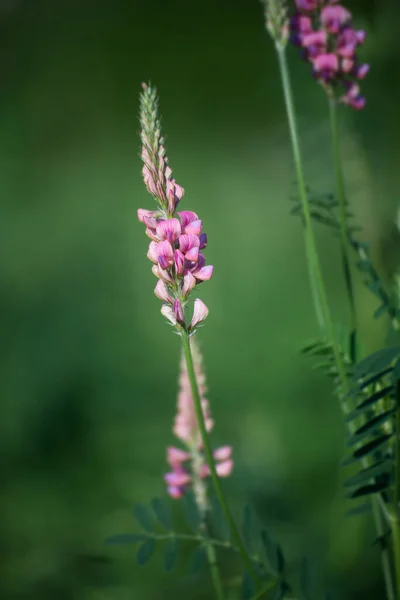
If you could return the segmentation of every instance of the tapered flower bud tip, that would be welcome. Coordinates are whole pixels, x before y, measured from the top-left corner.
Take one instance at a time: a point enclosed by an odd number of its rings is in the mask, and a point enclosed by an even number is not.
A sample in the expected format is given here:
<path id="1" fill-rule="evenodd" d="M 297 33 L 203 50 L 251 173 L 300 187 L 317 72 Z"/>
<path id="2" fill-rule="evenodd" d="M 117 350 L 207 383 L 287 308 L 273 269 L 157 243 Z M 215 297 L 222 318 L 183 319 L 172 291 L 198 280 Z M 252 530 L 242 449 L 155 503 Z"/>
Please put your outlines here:
<path id="1" fill-rule="evenodd" d="M 144 91 L 147 91 L 149 87 L 147 83 L 143 82 L 142 81 L 141 86 Z"/>
<path id="2" fill-rule="evenodd" d="M 226 460 L 216 465 L 216 471 L 219 477 L 228 477 L 232 472 L 234 464 L 232 460 Z"/>
<path id="3" fill-rule="evenodd" d="M 195 327 L 206 319 L 209 313 L 209 309 L 208 308 L 201 299 L 197 298 L 194 302 L 194 310 L 192 319 L 190 325 L 190 330 L 193 330 Z"/>

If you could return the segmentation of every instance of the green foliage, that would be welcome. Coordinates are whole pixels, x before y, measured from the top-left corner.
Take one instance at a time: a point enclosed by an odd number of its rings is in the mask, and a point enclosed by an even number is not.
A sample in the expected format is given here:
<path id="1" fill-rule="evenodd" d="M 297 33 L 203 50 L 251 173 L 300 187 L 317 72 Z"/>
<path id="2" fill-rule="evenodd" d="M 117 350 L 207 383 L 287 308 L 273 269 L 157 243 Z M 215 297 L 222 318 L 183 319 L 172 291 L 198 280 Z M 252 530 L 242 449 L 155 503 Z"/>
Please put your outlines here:
<path id="1" fill-rule="evenodd" d="M 191 491 L 187 491 L 183 497 L 184 511 L 186 520 L 188 525 L 194 532 L 198 532 L 203 522 L 203 518 L 197 505 L 194 495 Z"/>
<path id="2" fill-rule="evenodd" d="M 173 569 L 177 561 L 179 553 L 179 539 L 171 537 L 167 542 L 165 546 L 164 555 L 164 566 L 166 571 L 169 572 Z"/>
<path id="3" fill-rule="evenodd" d="M 148 538 L 138 549 L 136 558 L 138 566 L 143 566 L 147 564 L 153 555 L 155 551 L 156 547 L 156 542 L 154 538 Z"/>
<path id="4" fill-rule="evenodd" d="M 207 556 L 206 549 L 203 545 L 198 547 L 194 550 L 191 561 L 190 570 L 191 574 L 196 574 L 200 572 L 204 567 L 207 561 Z"/>
<path id="5" fill-rule="evenodd" d="M 374 494 L 384 494 L 381 500 L 386 501 L 390 496 L 394 470 L 394 454 L 393 450 L 394 430 L 394 418 L 398 408 L 396 400 L 396 390 L 400 359 L 400 346 L 393 346 L 377 351 L 364 359 L 355 367 L 352 383 L 352 387 L 347 396 L 356 402 L 356 407 L 347 417 L 347 421 L 354 425 L 352 434 L 348 438 L 347 444 L 351 449 L 350 455 L 341 463 L 345 466 L 352 464 L 357 465 L 357 472 L 347 479 L 344 484 L 349 498 L 367 497 Z M 350 514 L 360 514 L 369 509 L 371 505 L 367 504 L 353 509 Z"/>
<path id="6" fill-rule="evenodd" d="M 172 515 L 170 507 L 168 503 L 165 499 L 155 498 L 151 501 L 151 505 L 156 517 L 158 522 L 161 526 L 167 530 L 172 530 L 173 526 L 172 521 Z"/>
<path id="7" fill-rule="evenodd" d="M 150 532 L 154 532 L 154 525 L 152 517 L 146 506 L 140 504 L 136 504 L 133 509 L 134 516 L 140 525 L 145 531 Z"/>

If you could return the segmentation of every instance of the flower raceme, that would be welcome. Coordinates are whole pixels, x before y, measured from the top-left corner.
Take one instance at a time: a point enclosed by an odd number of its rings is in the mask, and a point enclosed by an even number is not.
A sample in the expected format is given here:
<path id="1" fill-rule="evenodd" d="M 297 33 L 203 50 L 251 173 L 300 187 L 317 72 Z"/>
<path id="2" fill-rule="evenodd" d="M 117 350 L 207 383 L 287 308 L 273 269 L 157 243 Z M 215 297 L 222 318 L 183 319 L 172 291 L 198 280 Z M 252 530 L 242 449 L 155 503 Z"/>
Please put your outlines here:
<path id="1" fill-rule="evenodd" d="M 339 84 L 344 88 L 344 93 L 339 100 L 357 110 L 363 109 L 366 102 L 365 97 L 360 94 L 360 89 L 357 81 L 363 79 L 369 71 L 369 65 L 358 63 L 356 50 L 364 41 L 366 35 L 364 31 L 354 29 L 351 22 L 351 13 L 336 0 L 295 0 L 296 12 L 290 21 L 291 39 L 292 43 L 301 48 L 303 57 L 312 65 L 313 76 L 323 85 L 328 93 L 332 94 L 335 87 Z"/>
<path id="2" fill-rule="evenodd" d="M 196 327 L 208 317 L 208 307 L 199 299 L 195 299 L 193 318 L 188 325 L 185 319 L 185 306 L 191 292 L 196 285 L 211 278 L 214 266 L 207 265 L 202 251 L 207 246 L 207 236 L 202 230 L 202 222 L 196 213 L 191 211 L 183 211 L 177 212 L 177 208 L 184 195 L 184 189 L 178 185 L 172 175 L 172 171 L 168 164 L 158 111 L 158 100 L 156 90 L 149 85 L 143 84 L 140 100 L 140 113 L 143 167 L 142 172 L 146 188 L 156 201 L 157 210 L 138 209 L 138 219 L 146 226 L 146 233 L 150 240 L 147 256 L 153 264 L 152 272 L 158 279 L 154 293 L 164 303 L 161 309 L 162 314 L 174 325 L 178 328 L 182 327 L 193 333 Z"/>
<path id="3" fill-rule="evenodd" d="M 178 410 L 175 419 L 173 431 L 176 437 L 182 442 L 184 449 L 170 446 L 167 451 L 167 461 L 171 469 L 164 478 L 167 485 L 169 495 L 174 498 L 181 498 L 190 487 L 193 489 L 197 504 L 203 512 L 207 509 L 207 492 L 204 479 L 210 475 L 209 468 L 204 458 L 201 436 L 196 416 L 191 388 L 185 361 L 182 356 L 180 375 L 180 386 L 177 405 Z M 209 433 L 214 425 L 210 412 L 209 403 L 205 396 L 206 392 L 206 382 L 202 364 L 202 358 L 194 338 L 192 338 L 192 348 L 194 364 L 206 429 Z M 232 446 L 222 446 L 214 451 L 213 456 L 216 463 L 216 470 L 219 477 L 226 477 L 230 475 L 233 469 L 232 452 Z"/>

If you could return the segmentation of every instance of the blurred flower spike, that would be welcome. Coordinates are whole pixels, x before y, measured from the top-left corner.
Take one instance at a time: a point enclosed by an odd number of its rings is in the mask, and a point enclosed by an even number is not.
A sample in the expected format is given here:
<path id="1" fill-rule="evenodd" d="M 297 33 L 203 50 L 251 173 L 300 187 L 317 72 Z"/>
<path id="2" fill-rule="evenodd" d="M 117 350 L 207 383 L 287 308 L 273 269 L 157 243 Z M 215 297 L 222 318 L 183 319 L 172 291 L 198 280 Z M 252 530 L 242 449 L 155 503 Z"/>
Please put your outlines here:
<path id="1" fill-rule="evenodd" d="M 190 333 L 194 332 L 196 327 L 204 321 L 208 314 L 208 309 L 200 299 L 195 300 L 193 319 L 187 324 L 185 316 L 185 308 L 191 292 L 195 286 L 211 278 L 214 266 L 207 265 L 202 250 L 207 246 L 207 236 L 202 230 L 202 222 L 196 213 L 191 211 L 177 211 L 178 206 L 184 195 L 184 189 L 176 183 L 168 163 L 158 110 L 158 99 L 156 90 L 151 85 L 143 84 L 140 99 L 140 115 L 142 148 L 141 155 L 143 162 L 142 174 L 146 188 L 156 201 L 158 207 L 154 210 L 138 209 L 138 219 L 146 226 L 146 235 L 151 239 L 147 255 L 153 266 L 152 271 L 158 280 L 154 290 L 155 294 L 164 303 L 160 311 L 180 332 L 181 328 Z"/>
<path id="2" fill-rule="evenodd" d="M 323 86 L 331 97 L 338 86 L 345 92 L 339 98 L 341 102 L 357 110 L 362 109 L 366 103 L 365 97 L 361 95 L 358 81 L 364 78 L 369 70 L 369 65 L 358 63 L 357 49 L 364 42 L 366 35 L 365 31 L 354 29 L 352 25 L 352 14 L 336 0 L 295 0 L 296 10 L 290 21 L 291 42 L 300 48 L 303 58 L 312 65 L 312 74 Z"/>
<path id="3" fill-rule="evenodd" d="M 205 460 L 201 438 L 201 434 L 198 426 L 190 383 L 184 358 L 182 356 L 180 376 L 180 386 L 177 405 L 177 412 L 173 430 L 176 437 L 181 441 L 184 449 L 170 446 L 167 450 L 167 461 L 171 469 L 164 477 L 167 485 L 169 495 L 174 498 L 182 498 L 186 491 L 191 488 L 194 493 L 197 505 L 203 513 L 207 510 L 207 489 L 205 480 L 210 474 L 209 468 Z M 205 396 L 207 390 L 205 376 L 202 364 L 202 358 L 194 338 L 192 338 L 192 348 L 194 365 L 206 428 L 209 433 L 214 425 L 210 412 L 209 403 Z M 226 477 L 230 475 L 233 469 L 232 452 L 232 446 L 222 446 L 214 451 L 213 456 L 216 463 L 216 470 L 219 477 Z"/>

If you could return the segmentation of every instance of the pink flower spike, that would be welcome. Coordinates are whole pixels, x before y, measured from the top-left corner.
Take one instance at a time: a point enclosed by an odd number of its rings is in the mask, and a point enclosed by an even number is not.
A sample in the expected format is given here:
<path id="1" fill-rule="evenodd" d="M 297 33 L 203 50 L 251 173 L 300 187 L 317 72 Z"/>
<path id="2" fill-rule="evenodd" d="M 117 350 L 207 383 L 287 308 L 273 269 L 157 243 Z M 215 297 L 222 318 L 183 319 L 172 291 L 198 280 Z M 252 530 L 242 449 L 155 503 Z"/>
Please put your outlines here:
<path id="1" fill-rule="evenodd" d="M 176 320 L 180 325 L 184 325 L 185 321 L 183 309 L 181 302 L 177 299 L 174 303 L 173 307 L 173 311 L 175 315 L 176 319 Z"/>
<path id="2" fill-rule="evenodd" d="M 219 477 L 227 477 L 232 473 L 233 467 L 233 461 L 231 460 L 226 460 L 226 461 L 216 464 L 216 471 Z"/>
<path id="3" fill-rule="evenodd" d="M 189 327 L 192 330 L 199 324 L 205 320 L 209 314 L 209 310 L 207 306 L 203 303 L 201 299 L 197 298 L 194 302 L 194 310 L 192 319 Z"/>
<path id="4" fill-rule="evenodd" d="M 160 240 L 167 240 L 171 243 L 175 242 L 178 238 L 181 233 L 181 226 L 179 220 L 175 218 L 170 219 L 161 221 L 157 224 L 156 229 L 156 233 Z"/>
<path id="5" fill-rule="evenodd" d="M 214 267 L 212 265 L 208 265 L 203 267 L 198 270 L 193 271 L 193 274 L 197 280 L 202 281 L 206 281 L 210 279 L 211 279 L 213 272 Z"/>
<path id="6" fill-rule="evenodd" d="M 184 495 L 184 491 L 182 488 L 174 486 L 168 486 L 167 491 L 170 496 L 175 499 L 179 499 L 183 497 Z"/>
<path id="7" fill-rule="evenodd" d="M 174 258 L 176 274 L 179 276 L 183 276 L 184 270 L 185 258 L 183 254 L 180 250 L 175 250 L 174 253 Z"/>
<path id="8" fill-rule="evenodd" d="M 224 461 L 230 459 L 232 454 L 232 446 L 226 445 L 228 446 L 222 446 L 217 449 L 213 452 L 213 456 L 215 460 L 220 461 Z"/>
<path id="9" fill-rule="evenodd" d="M 172 247 L 169 241 L 165 240 L 158 243 L 156 249 L 159 266 L 163 269 L 167 269 L 173 264 L 174 260 L 174 256 Z"/>
<path id="10" fill-rule="evenodd" d="M 187 297 L 188 295 L 192 290 L 196 284 L 196 280 L 195 278 L 189 270 L 184 276 L 183 280 L 182 293 L 184 297 Z"/>
<path id="11" fill-rule="evenodd" d="M 173 303 L 173 299 L 169 293 L 166 284 L 160 279 L 157 283 L 154 290 L 155 295 L 161 300 L 166 303 L 171 304 Z"/>
<path id="12" fill-rule="evenodd" d="M 175 447 L 170 446 L 167 450 L 167 462 L 172 466 L 179 464 L 188 460 L 191 458 L 191 454 L 188 452 Z"/>
<path id="13" fill-rule="evenodd" d="M 185 233 L 188 234 L 200 235 L 202 228 L 202 221 L 199 219 L 197 219 L 188 224 L 185 228 Z"/>
<path id="14" fill-rule="evenodd" d="M 164 474 L 164 479 L 166 483 L 170 486 L 174 486 L 178 487 L 186 485 L 191 481 L 191 476 L 183 470 L 180 472 L 172 472 Z"/>
<path id="15" fill-rule="evenodd" d="M 161 308 L 161 312 L 163 316 L 169 320 L 173 325 L 177 325 L 177 320 L 173 310 L 172 307 L 166 304 L 163 304 Z"/>

